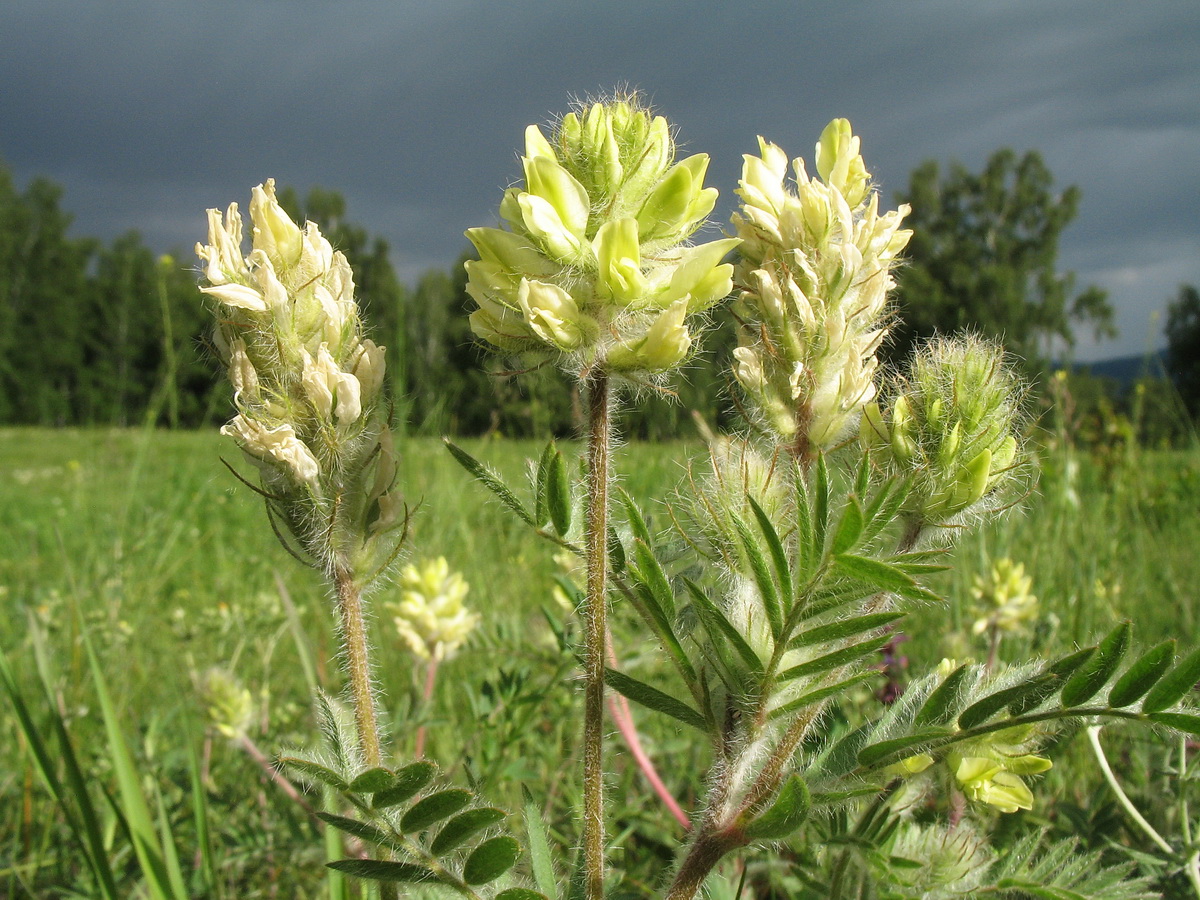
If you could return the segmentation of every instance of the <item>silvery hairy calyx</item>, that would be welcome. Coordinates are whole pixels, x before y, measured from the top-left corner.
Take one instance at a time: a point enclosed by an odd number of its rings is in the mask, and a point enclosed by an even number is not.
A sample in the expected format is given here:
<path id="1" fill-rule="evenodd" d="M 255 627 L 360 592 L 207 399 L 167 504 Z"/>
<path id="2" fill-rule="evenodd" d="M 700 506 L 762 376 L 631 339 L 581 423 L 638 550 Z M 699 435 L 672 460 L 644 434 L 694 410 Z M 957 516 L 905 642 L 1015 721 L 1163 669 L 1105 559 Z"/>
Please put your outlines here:
<path id="1" fill-rule="evenodd" d="M 1000 853 L 988 838 L 996 819 L 1035 807 L 1037 778 L 1052 767 L 1046 743 L 1061 723 L 1120 720 L 1193 731 L 1200 718 L 1184 705 L 1200 673 L 1200 652 L 1175 662 L 1172 642 L 1125 662 L 1132 643 L 1129 624 L 1063 658 L 1009 666 L 950 660 L 878 697 L 873 691 L 910 606 L 943 602 L 929 586 L 955 536 L 1013 508 L 1032 486 L 1023 389 L 1000 348 L 977 337 L 942 337 L 919 350 L 905 371 L 883 376 L 876 354 L 896 313 L 888 297 L 909 233 L 901 227 L 908 208 L 884 210 L 848 121 L 830 122 L 807 163 L 764 139 L 745 160 L 730 237 L 698 238 L 716 201 L 703 153 L 677 160 L 672 127 L 631 95 L 582 104 L 547 127 L 526 129 L 521 180 L 500 198 L 497 223 L 467 231 L 479 257 L 466 263 L 474 335 L 518 370 L 551 364 L 578 383 L 587 402 L 581 466 L 553 441 L 529 467 L 529 490 L 513 486 L 453 443 L 454 458 L 541 539 L 581 562 L 586 584 L 574 593 L 579 624 L 556 623 L 565 658 L 581 666 L 578 799 L 555 830 L 542 824 L 543 797 L 527 798 L 523 830 L 471 790 L 447 784 L 433 760 L 385 761 L 375 737 L 369 667 L 360 681 L 347 646 L 354 720 L 326 696 L 317 702 L 328 749 L 289 753 L 282 762 L 340 804 L 320 816 L 365 849 L 333 867 L 386 886 L 439 884 L 466 898 L 597 900 L 606 896 L 780 895 L 808 898 L 1096 897 L 1111 900 L 1146 896 L 1144 883 L 1070 842 L 1047 847 L 1035 832 Z M 300 228 L 278 207 L 270 182 L 254 191 L 252 251 L 243 258 L 241 217 L 210 213 L 210 244 L 199 248 L 219 322 L 215 341 L 234 385 L 238 416 L 226 427 L 260 473 L 260 492 L 284 544 L 330 577 L 342 609 L 360 603 L 363 588 L 390 569 L 406 525 L 383 397 L 383 351 L 363 335 L 349 269 L 312 224 Z M 690 462 L 678 488 L 650 506 L 618 490 L 613 436 L 619 407 L 647 385 L 666 387 L 696 355 L 708 312 L 727 299 L 739 340 L 728 382 L 745 428 L 709 438 L 708 454 Z M 669 773 L 691 816 L 684 815 L 621 704 L 610 705 L 617 733 L 672 815 L 689 821 L 655 885 L 623 879 L 604 785 L 623 751 L 608 736 L 605 702 L 619 694 L 660 718 L 654 733 L 695 740 L 706 771 Z M 467 584 L 442 562 L 408 570 L 395 624 L 432 676 L 438 659 L 460 650 L 478 620 L 463 604 Z"/>

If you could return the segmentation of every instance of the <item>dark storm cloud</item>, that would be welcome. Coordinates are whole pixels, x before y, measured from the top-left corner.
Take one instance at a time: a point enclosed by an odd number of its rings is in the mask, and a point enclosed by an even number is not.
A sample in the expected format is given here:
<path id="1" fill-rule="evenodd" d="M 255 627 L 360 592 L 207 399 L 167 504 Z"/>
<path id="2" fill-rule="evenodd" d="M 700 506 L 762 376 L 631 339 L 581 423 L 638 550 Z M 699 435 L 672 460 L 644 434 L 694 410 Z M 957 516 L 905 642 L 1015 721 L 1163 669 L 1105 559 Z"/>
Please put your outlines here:
<path id="1" fill-rule="evenodd" d="M 204 207 L 247 199 L 250 186 L 269 175 L 297 187 L 328 186 L 346 194 L 351 217 L 387 239 L 403 276 L 447 265 L 464 249 L 464 228 L 493 221 L 500 190 L 520 174 L 516 157 L 527 122 L 544 122 L 576 98 L 624 84 L 642 88 L 675 123 L 688 150 L 712 154 L 711 180 L 722 189 L 726 215 L 741 160 L 760 133 L 805 157 L 826 120 L 845 114 L 863 136 L 865 155 L 889 199 L 922 159 L 959 160 L 976 170 L 998 146 L 1040 150 L 1062 186 L 1078 183 L 1084 194 L 1079 217 L 1064 237 L 1062 264 L 1112 291 L 1124 338 L 1101 353 L 1143 350 L 1150 310 L 1160 308 L 1182 281 L 1200 282 L 1195 206 L 1200 142 L 1200 5 L 1191 2 L 1123 4 L 1080 2 L 729 3 L 627 2 L 428 2 L 52 3 L 23 0 L 0 9 L 6 52 L 0 58 L 0 152 L 22 183 L 40 173 L 62 184 L 79 232 L 108 237 L 136 227 L 155 248 L 187 248 L 201 235 Z"/>

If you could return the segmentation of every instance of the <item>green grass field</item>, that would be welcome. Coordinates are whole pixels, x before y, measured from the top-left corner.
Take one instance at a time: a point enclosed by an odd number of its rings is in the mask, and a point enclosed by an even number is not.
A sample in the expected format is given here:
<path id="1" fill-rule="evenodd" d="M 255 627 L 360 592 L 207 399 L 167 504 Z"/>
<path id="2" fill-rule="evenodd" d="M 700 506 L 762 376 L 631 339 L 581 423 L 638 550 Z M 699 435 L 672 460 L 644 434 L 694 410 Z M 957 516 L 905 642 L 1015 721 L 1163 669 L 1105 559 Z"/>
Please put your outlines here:
<path id="1" fill-rule="evenodd" d="M 100 831 L 124 896 L 145 896 L 121 823 L 104 796 L 116 783 L 80 630 L 90 638 L 147 791 L 159 790 L 185 873 L 211 858 L 219 875 L 205 890 L 225 898 L 338 896 L 324 874 L 320 832 L 303 811 L 274 787 L 248 754 L 207 728 L 197 684 L 213 666 L 230 670 L 252 693 L 256 714 L 251 736 L 264 753 L 315 742 L 308 677 L 339 690 L 332 613 L 319 578 L 290 559 L 269 531 L 261 502 L 221 465 L 221 456 L 246 471 L 232 444 L 214 433 L 3 429 L 0 439 L 0 639 L 35 723 L 49 735 L 52 710 L 65 722 L 100 819 Z M 385 619 L 375 619 L 379 681 L 388 699 L 389 732 L 397 757 L 409 755 L 418 722 L 429 726 L 429 754 L 499 804 L 518 807 L 523 783 L 545 798 L 554 837 L 570 847 L 577 839 L 569 813 L 575 794 L 573 662 L 556 641 L 551 623 L 570 619 L 553 597 L 554 547 L 539 542 L 465 474 L 437 440 L 411 439 L 403 445 L 405 492 L 415 511 L 409 557 L 443 556 L 472 584 L 467 603 L 484 615 L 469 648 L 443 667 L 432 710 L 419 704 L 421 673 Z M 1004 638 L 999 654 L 1010 661 L 1065 651 L 1129 617 L 1143 646 L 1170 636 L 1195 644 L 1200 603 L 1200 453 L 1128 451 L 1095 463 L 1081 455 L 1073 477 L 1063 457 L 1048 458 L 1042 481 L 1020 510 L 956 545 L 953 569 L 934 582 L 947 604 L 921 609 L 905 622 L 903 651 L 918 672 L 945 656 L 984 658 L 987 641 L 971 635 L 971 580 L 1003 555 L 1025 564 L 1040 602 L 1040 617 L 1024 634 Z M 8 700 L 0 700 L 0 894 L 7 897 L 92 896 L 92 884 L 64 813 L 46 791 Z M 621 865 L 632 880 L 653 878 L 673 822 L 656 806 L 631 765 L 620 761 L 612 781 Z M 1029 820 L 1068 830 L 1102 827 L 1103 788 L 1075 742 L 1060 748 Z M 618 457 L 623 486 L 640 498 L 665 496 L 701 445 L 627 445 Z M 647 745 L 686 809 L 702 761 L 673 727 L 639 711 Z M 533 444 L 473 441 L 463 445 L 518 484 Z M 654 666 L 654 648 L 640 636 L 631 615 L 616 609 L 616 650 L 632 668 Z M 1151 802 L 1162 785 L 1138 772 L 1156 761 L 1157 747 L 1132 746 L 1124 750 L 1133 790 Z M 197 798 L 212 849 L 201 854 Z M 49 737 L 53 765 L 62 767 L 62 752 Z M 661 510 L 653 524 L 665 528 L 670 520 Z"/>

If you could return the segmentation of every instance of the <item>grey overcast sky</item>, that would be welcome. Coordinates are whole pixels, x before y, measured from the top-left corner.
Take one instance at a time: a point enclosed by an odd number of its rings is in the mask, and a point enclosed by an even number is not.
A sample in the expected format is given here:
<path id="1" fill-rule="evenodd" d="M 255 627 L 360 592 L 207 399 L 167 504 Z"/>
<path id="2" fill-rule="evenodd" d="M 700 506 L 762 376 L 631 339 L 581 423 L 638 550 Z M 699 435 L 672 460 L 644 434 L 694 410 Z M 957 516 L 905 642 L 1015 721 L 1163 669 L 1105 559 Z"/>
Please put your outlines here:
<path id="1" fill-rule="evenodd" d="M 603 0 L 387 0 L 383 1 L 227 0 L 223 2 L 6 0 L 0 7 L 0 154 L 21 186 L 40 174 L 61 184 L 78 234 L 109 238 L 135 228 L 155 250 L 189 249 L 204 234 L 204 209 L 248 200 L 250 187 L 269 176 L 303 190 L 319 185 L 345 194 L 349 218 L 389 241 L 397 270 L 410 284 L 426 268 L 448 268 L 465 248 L 464 228 L 494 222 L 501 189 L 518 178 L 523 128 L 567 110 L 570 100 L 626 85 L 638 88 L 675 124 L 686 151 L 711 154 L 710 183 L 722 190 L 721 216 L 727 219 L 743 153 L 755 151 L 757 133 L 806 158 L 826 121 L 846 115 L 862 138 L 864 156 L 889 202 L 921 160 L 960 161 L 976 171 L 999 146 L 1040 150 L 1060 185 L 1082 188 L 1081 212 L 1063 237 L 1061 266 L 1108 290 L 1118 312 L 1119 340 L 1096 346 L 1081 333 L 1080 359 L 1135 353 L 1161 343 L 1161 311 L 1182 282 L 1200 284 L 1200 3 L 1195 0 L 889 0 L 885 2 Z"/>

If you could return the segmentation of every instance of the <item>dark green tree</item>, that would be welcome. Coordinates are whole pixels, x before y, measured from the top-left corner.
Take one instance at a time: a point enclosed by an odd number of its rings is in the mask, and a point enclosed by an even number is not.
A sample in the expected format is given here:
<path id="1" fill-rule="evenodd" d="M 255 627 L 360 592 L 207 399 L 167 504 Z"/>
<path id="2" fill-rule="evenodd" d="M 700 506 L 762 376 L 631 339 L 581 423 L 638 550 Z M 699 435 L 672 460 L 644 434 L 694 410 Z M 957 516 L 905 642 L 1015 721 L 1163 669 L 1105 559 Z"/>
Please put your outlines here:
<path id="1" fill-rule="evenodd" d="M 1169 375 L 1175 385 L 1188 412 L 1193 419 L 1200 419 L 1200 293 L 1194 285 L 1181 285 L 1176 299 L 1169 305 L 1165 331 L 1168 343 L 1167 363 Z"/>
<path id="2" fill-rule="evenodd" d="M 62 189 L 46 179 L 34 179 L 23 193 L 17 191 L 7 168 L 0 165 L 0 421 L 31 424 L 66 424 L 74 421 L 82 370 L 83 338 L 90 325 L 86 317 L 87 273 L 96 242 L 68 237 L 71 217 L 59 207 Z"/>
<path id="3" fill-rule="evenodd" d="M 1058 243 L 1063 230 L 1076 214 L 1081 194 L 1075 185 L 1056 192 L 1052 174 L 1036 151 L 1020 156 L 1008 148 L 994 152 L 981 173 L 973 173 L 954 163 L 944 177 L 936 161 L 926 161 L 912 173 L 908 190 L 898 198 L 913 207 L 905 225 L 915 232 L 906 250 L 907 264 L 899 272 L 898 323 L 886 354 L 893 363 L 906 360 L 914 344 L 937 333 L 968 329 L 999 340 L 1032 368 L 1039 368 L 1056 348 L 1073 346 L 1076 326 L 1091 325 L 1097 337 L 1116 335 L 1105 292 L 1093 286 L 1076 293 L 1074 274 L 1057 270 Z"/>

